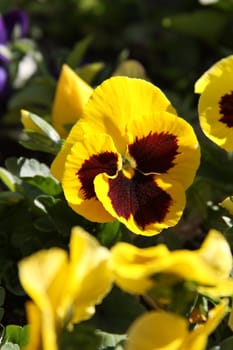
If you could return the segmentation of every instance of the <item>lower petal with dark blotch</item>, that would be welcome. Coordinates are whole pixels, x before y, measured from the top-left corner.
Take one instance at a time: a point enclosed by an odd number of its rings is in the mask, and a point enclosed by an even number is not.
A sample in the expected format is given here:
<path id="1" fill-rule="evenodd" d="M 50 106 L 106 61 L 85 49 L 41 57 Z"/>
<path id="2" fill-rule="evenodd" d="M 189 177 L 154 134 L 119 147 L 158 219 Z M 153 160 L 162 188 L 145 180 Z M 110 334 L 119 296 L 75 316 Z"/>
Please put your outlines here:
<path id="1" fill-rule="evenodd" d="M 99 174 L 94 181 L 95 190 L 97 197 L 102 203 L 105 208 L 109 213 L 127 226 L 134 233 L 146 235 L 153 235 L 159 233 L 163 229 L 176 224 L 182 214 L 185 202 L 185 195 L 183 187 L 179 183 L 166 181 L 162 177 L 151 175 L 144 175 L 136 171 L 134 176 L 130 179 L 125 176 L 121 170 L 116 177 L 111 178 L 103 174 Z"/>

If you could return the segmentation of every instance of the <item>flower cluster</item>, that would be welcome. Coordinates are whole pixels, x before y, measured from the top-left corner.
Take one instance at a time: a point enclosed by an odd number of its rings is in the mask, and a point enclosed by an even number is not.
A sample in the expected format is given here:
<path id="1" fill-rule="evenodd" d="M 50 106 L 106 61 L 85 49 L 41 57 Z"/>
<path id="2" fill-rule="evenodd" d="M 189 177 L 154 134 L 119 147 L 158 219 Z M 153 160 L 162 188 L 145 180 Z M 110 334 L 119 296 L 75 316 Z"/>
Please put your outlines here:
<path id="1" fill-rule="evenodd" d="M 178 223 L 186 206 L 186 191 L 194 181 L 200 162 L 200 147 L 194 130 L 190 124 L 179 116 L 170 101 L 159 88 L 146 80 L 119 76 L 109 78 L 93 89 L 68 66 L 64 64 L 58 82 L 53 104 L 51 122 L 55 130 L 27 111 L 22 111 L 22 121 L 25 128 L 52 139 L 59 146 L 64 141 L 51 165 L 51 173 L 61 183 L 66 201 L 73 211 L 92 222 L 104 224 L 117 221 L 125 226 L 130 234 L 153 236 Z M 58 350 L 61 343 L 63 331 L 93 316 L 96 307 L 111 290 L 114 285 L 125 293 L 141 298 L 150 310 L 138 317 L 128 329 L 125 350 L 153 350 L 157 349 L 192 350 L 204 350 L 210 336 L 230 310 L 229 304 L 233 294 L 232 255 L 230 246 L 223 234 L 214 229 L 210 229 L 199 249 L 194 250 L 182 249 L 171 250 L 163 243 L 144 248 L 122 241 L 115 244 L 109 249 L 103 246 L 92 236 L 79 227 L 73 227 L 70 243 L 70 254 L 58 247 L 40 251 L 22 260 L 19 264 L 19 275 L 22 286 L 32 299 L 25 307 L 31 327 L 29 344 L 26 349 Z M 232 132 L 233 122 L 233 82 L 231 74 L 233 67 L 233 58 L 230 56 L 218 62 L 195 83 L 195 92 L 200 94 L 198 109 L 201 127 L 206 136 L 228 152 L 233 150 Z M 227 197 L 220 205 L 232 214 L 232 197 Z M 228 323 L 229 329 L 233 329 L 233 311 L 231 311 Z"/>
<path id="2" fill-rule="evenodd" d="M 195 251 L 182 250 L 173 252 L 168 250 L 164 244 L 149 248 L 137 248 L 131 244 L 120 242 L 115 245 L 110 251 L 100 245 L 93 237 L 79 227 L 75 227 L 72 231 L 70 245 L 70 256 L 63 249 L 57 248 L 40 251 L 26 258 L 19 263 L 19 276 L 23 287 L 32 299 L 26 306 L 29 322 L 31 323 L 30 340 L 26 349 L 47 349 L 57 350 L 63 329 L 91 317 L 95 310 L 94 305 L 100 302 L 109 291 L 114 281 L 124 291 L 135 294 L 149 295 L 154 302 L 159 302 L 161 307 L 163 302 L 158 296 L 158 292 L 166 288 L 166 295 L 172 295 L 174 286 L 182 281 L 195 283 L 192 289 L 192 298 L 196 297 L 196 292 L 220 298 L 233 294 L 233 281 L 229 276 L 232 266 L 232 257 L 229 245 L 219 232 L 211 230 L 199 250 Z M 126 349 L 139 349 L 144 350 L 164 348 L 169 349 L 174 342 L 173 348 L 179 350 L 188 349 L 203 350 L 209 335 L 217 326 L 226 313 L 227 309 L 227 299 L 222 299 L 222 302 L 211 310 L 204 324 L 199 325 L 190 332 L 188 321 L 182 316 L 173 313 L 171 300 L 166 300 L 167 311 L 162 310 L 146 313 L 136 320 L 130 328 Z M 182 299 L 182 289 L 179 295 Z"/>

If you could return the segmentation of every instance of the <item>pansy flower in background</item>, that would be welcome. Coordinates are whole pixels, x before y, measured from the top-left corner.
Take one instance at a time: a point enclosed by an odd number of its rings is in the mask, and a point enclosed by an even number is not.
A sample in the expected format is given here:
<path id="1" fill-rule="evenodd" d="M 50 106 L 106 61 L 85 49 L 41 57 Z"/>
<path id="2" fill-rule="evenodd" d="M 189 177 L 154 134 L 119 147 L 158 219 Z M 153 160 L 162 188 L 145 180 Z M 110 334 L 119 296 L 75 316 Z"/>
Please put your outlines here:
<path id="1" fill-rule="evenodd" d="M 165 244 L 160 244 L 154 247 L 144 248 L 139 248 L 125 242 L 118 242 L 111 250 L 111 261 L 115 283 L 122 289 L 129 293 L 136 294 L 145 294 L 149 292 L 152 298 L 155 294 L 157 301 L 160 301 L 160 294 L 162 290 L 170 290 L 182 281 L 189 281 L 193 283 L 192 290 L 212 298 L 217 298 L 233 295 L 233 280 L 230 276 L 232 265 L 232 258 L 231 249 L 228 243 L 222 234 L 215 230 L 210 230 L 202 245 L 199 249 L 191 251 L 184 249 L 169 251 Z M 166 298 L 166 303 L 172 303 L 172 295 L 169 291 Z M 162 303 L 164 300 L 162 293 Z"/>
<path id="2" fill-rule="evenodd" d="M 195 84 L 195 93 L 200 94 L 198 108 L 201 128 L 208 138 L 227 151 L 233 152 L 233 54 L 217 62 L 199 78 Z"/>
<path id="3" fill-rule="evenodd" d="M 11 59 L 11 52 L 9 46 L 9 44 L 12 40 L 25 37 L 28 33 L 29 25 L 29 20 L 27 15 L 24 11 L 20 10 L 13 10 L 3 15 L 0 15 L 0 96 L 6 96 L 6 91 L 8 80 L 8 67 L 10 63 Z"/>
<path id="4" fill-rule="evenodd" d="M 93 91 L 92 87 L 87 84 L 84 80 L 80 78 L 76 72 L 71 69 L 68 65 L 64 64 L 62 67 L 60 75 L 58 80 L 53 104 L 52 113 L 52 124 L 62 138 L 66 138 L 69 132 L 69 128 L 79 119 L 83 111 L 83 109 Z"/>
<path id="5" fill-rule="evenodd" d="M 107 248 L 100 246 L 95 238 L 79 227 L 73 227 L 70 242 L 70 254 L 60 248 L 52 248 L 40 251 L 26 258 L 19 262 L 19 277 L 23 287 L 32 300 L 27 302 L 26 309 L 28 320 L 31 326 L 30 331 L 29 343 L 25 349 L 30 350 L 59 350 L 59 336 L 64 329 L 69 328 L 74 324 L 90 318 L 95 313 L 95 305 L 101 302 L 105 295 L 110 291 L 112 284 L 112 272 L 110 267 L 109 258 L 110 253 Z"/>
<path id="6" fill-rule="evenodd" d="M 112 77 L 96 88 L 84 108 L 82 116 L 72 129 L 63 146 L 53 163 L 51 169 L 54 176 L 61 180 L 65 196 L 69 204 L 76 212 L 92 221 L 99 222 L 108 222 L 116 219 L 126 225 L 128 229 L 137 234 L 148 235 L 155 235 L 165 228 L 175 225 L 181 217 L 185 204 L 185 191 L 192 183 L 199 165 L 200 153 L 198 142 L 192 127 L 183 119 L 177 116 L 175 111 L 170 102 L 159 88 L 144 80 L 140 79 L 124 77 Z"/>

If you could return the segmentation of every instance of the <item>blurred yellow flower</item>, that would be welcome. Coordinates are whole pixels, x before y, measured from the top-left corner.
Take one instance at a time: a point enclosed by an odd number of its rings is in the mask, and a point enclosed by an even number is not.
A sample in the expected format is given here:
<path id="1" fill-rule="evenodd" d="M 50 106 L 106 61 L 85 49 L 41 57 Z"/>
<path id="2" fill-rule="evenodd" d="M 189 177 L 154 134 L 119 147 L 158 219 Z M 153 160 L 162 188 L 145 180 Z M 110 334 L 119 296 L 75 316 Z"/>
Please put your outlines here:
<path id="1" fill-rule="evenodd" d="M 62 138 L 66 138 L 69 132 L 69 128 L 79 119 L 83 111 L 83 109 L 93 91 L 92 87 L 90 86 L 73 71 L 68 65 L 64 64 L 61 71 L 58 81 L 53 104 L 52 113 L 52 124 Z"/>
<path id="2" fill-rule="evenodd" d="M 232 195 L 231 197 L 227 197 L 220 203 L 218 204 L 221 206 L 227 210 L 229 210 L 227 211 L 231 214 L 229 215 L 233 215 L 233 206 Z"/>
<path id="3" fill-rule="evenodd" d="M 154 247 L 144 248 L 139 248 L 124 242 L 117 243 L 111 250 L 111 261 L 116 284 L 122 289 L 130 293 L 143 294 L 153 287 L 153 290 L 161 289 L 161 276 L 164 276 L 163 282 L 170 283 L 170 287 L 180 281 L 188 281 L 195 282 L 197 291 L 214 298 L 233 294 L 233 280 L 229 276 L 232 266 L 232 256 L 230 247 L 224 237 L 218 232 L 211 229 L 200 249 L 195 251 L 185 250 L 181 250 L 169 251 L 165 245 L 161 244 Z M 156 276 L 160 276 L 160 280 L 156 282 Z"/>
<path id="4" fill-rule="evenodd" d="M 200 95 L 198 106 L 198 109 L 201 127 L 206 136 L 218 145 L 228 151 L 233 151 L 233 54 L 217 62 L 199 78 L 195 85 L 195 92 Z"/>
<path id="5" fill-rule="evenodd" d="M 155 235 L 165 228 L 175 225 L 181 217 L 185 204 L 185 191 L 193 181 L 197 169 L 199 165 L 200 153 L 198 142 L 192 127 L 184 120 L 178 117 L 170 102 L 159 88 L 144 80 L 125 77 L 112 77 L 101 84 L 93 93 L 85 107 L 81 119 L 72 129 L 61 151 L 54 161 L 51 168 L 52 174 L 62 182 L 64 193 L 69 205 L 78 213 L 89 220 L 97 222 L 107 222 L 116 219 L 126 225 L 128 229 L 137 234 L 148 235 Z"/>
<path id="6" fill-rule="evenodd" d="M 189 331 L 189 325 L 187 320 L 181 316 L 165 311 L 154 311 L 146 313 L 137 319 L 131 326 L 128 332 L 128 338 L 125 345 L 125 350 L 205 350 L 209 335 L 214 331 L 225 315 L 227 310 L 227 301 L 223 300 L 222 302 L 210 311 L 207 320 L 204 324 L 196 326 L 193 330 Z"/>
<path id="7" fill-rule="evenodd" d="M 19 277 L 23 287 L 32 300 L 26 304 L 26 308 L 31 329 L 30 338 L 27 350 L 58 350 L 59 334 L 64 327 L 69 327 L 73 324 L 89 318 L 95 313 L 95 304 L 99 303 L 110 290 L 112 282 L 112 276 L 109 264 L 109 251 L 105 248 L 100 246 L 95 239 L 81 228 L 76 227 L 72 229 L 70 244 L 70 254 L 59 248 L 54 248 L 40 251 L 22 260 L 19 264 Z"/>

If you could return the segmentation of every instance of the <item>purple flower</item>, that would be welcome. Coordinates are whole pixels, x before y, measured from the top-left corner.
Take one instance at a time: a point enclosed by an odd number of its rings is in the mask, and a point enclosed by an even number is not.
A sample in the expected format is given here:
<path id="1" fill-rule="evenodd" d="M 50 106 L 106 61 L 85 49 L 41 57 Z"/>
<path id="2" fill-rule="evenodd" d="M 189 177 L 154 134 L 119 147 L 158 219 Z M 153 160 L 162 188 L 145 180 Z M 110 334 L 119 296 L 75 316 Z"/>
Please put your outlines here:
<path id="1" fill-rule="evenodd" d="M 7 84 L 8 74 L 6 69 L 0 66 L 0 96 L 4 94 L 5 90 Z"/>
<path id="2" fill-rule="evenodd" d="M 26 36 L 28 32 L 29 26 L 29 19 L 27 15 L 24 11 L 20 10 L 13 10 L 3 15 L 0 15 L 0 97 L 6 96 L 7 85 L 8 77 L 8 66 L 10 62 L 10 58 L 8 46 L 8 42 L 15 37 L 21 38 Z"/>
<path id="3" fill-rule="evenodd" d="M 10 41 L 12 37 L 12 35 L 17 25 L 18 31 L 18 37 L 24 37 L 27 35 L 29 26 L 29 20 L 27 15 L 24 11 L 20 10 L 13 10 L 9 12 L 0 17 L 0 43 L 6 45 L 8 41 Z"/>

